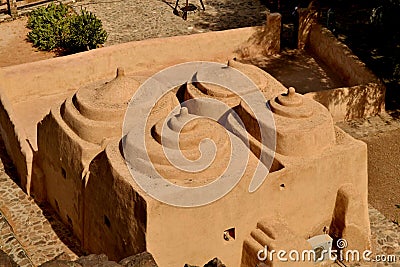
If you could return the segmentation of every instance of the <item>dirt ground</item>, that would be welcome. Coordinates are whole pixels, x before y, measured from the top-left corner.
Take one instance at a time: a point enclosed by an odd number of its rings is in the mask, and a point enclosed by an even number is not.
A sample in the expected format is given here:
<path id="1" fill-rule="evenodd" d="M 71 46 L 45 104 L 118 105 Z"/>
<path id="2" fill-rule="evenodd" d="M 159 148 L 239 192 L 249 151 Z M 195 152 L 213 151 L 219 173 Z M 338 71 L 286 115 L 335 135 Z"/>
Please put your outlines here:
<path id="1" fill-rule="evenodd" d="M 352 136 L 365 142 L 368 147 L 368 162 L 369 184 L 369 203 L 378 210 L 390 220 L 395 222 L 400 223 L 400 209 L 396 205 L 400 205 L 400 161 L 399 157 L 400 153 L 400 120 L 397 112 L 389 112 L 370 118 L 354 120 L 349 122 L 343 122 L 336 124 L 341 128 Z"/>
<path id="2" fill-rule="evenodd" d="M 29 30 L 25 27 L 27 19 L 28 18 L 24 17 L 23 18 L 10 22 L 6 22 L 0 23 L 0 67 L 20 64 L 29 62 L 42 60 L 54 57 L 55 55 L 54 53 L 38 51 L 37 49 L 33 48 L 31 44 L 26 39 L 27 34 Z"/>
<path id="3" fill-rule="evenodd" d="M 379 210 L 389 219 L 398 223 L 400 223 L 400 208 L 396 207 L 396 205 L 400 205 L 400 172 L 400 162 L 397 156 L 400 155 L 400 130 L 398 129 L 393 131 L 383 132 L 373 136 L 361 139 L 366 142 L 368 146 L 368 151 L 369 155 L 368 159 L 369 171 L 369 201 L 373 206 Z"/>

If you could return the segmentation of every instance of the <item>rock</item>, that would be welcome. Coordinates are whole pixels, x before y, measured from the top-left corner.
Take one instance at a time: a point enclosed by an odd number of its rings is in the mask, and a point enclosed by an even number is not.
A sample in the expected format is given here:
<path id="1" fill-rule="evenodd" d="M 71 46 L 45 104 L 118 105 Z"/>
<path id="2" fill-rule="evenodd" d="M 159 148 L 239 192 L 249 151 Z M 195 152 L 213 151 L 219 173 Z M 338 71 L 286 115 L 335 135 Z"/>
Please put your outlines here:
<path id="1" fill-rule="evenodd" d="M 203 266 L 206 267 L 227 267 L 217 258 L 215 258 L 213 259 Z"/>
<path id="2" fill-rule="evenodd" d="M 103 254 L 99 255 L 92 254 L 88 256 L 84 256 L 75 261 L 75 262 L 63 260 L 55 260 L 47 262 L 41 265 L 40 267 L 122 267 L 121 265 L 115 262 L 111 261 L 109 261 L 107 256 Z"/>
<path id="3" fill-rule="evenodd" d="M 119 263 L 121 265 L 125 267 L 158 267 L 152 255 L 148 252 L 142 252 L 144 253 L 137 254 L 133 256 L 131 256 L 121 260 Z"/>
<path id="4" fill-rule="evenodd" d="M 18 267 L 17 263 L 15 263 L 13 259 L 7 255 L 4 251 L 0 250 L 0 266 L 5 267 Z"/>
<path id="5" fill-rule="evenodd" d="M 78 263 L 84 267 L 101 266 L 98 264 L 109 261 L 108 260 L 108 258 L 105 254 L 95 255 L 97 254 L 92 254 L 90 255 L 81 257 L 77 260 L 74 262 Z"/>
<path id="6" fill-rule="evenodd" d="M 51 260 L 53 261 L 49 261 L 39 266 L 40 267 L 82 267 L 82 265 L 78 264 L 79 263 L 63 260 Z"/>
<path id="7" fill-rule="evenodd" d="M 213 259 L 204 265 L 204 267 L 227 267 L 217 258 L 215 258 Z M 192 265 L 186 264 L 185 263 L 184 267 L 200 267 L 198 266 Z"/>

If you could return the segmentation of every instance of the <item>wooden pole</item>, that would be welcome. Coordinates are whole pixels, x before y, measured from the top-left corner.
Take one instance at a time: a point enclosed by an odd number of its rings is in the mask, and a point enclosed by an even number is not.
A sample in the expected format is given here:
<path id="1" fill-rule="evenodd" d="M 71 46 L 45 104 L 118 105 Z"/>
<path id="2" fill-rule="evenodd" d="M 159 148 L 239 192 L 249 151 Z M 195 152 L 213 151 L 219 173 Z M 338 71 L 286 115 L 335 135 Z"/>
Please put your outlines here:
<path id="1" fill-rule="evenodd" d="M 17 9 L 17 5 L 16 0 L 7 0 L 7 6 L 9 15 L 14 18 L 17 17 L 18 13 Z"/>

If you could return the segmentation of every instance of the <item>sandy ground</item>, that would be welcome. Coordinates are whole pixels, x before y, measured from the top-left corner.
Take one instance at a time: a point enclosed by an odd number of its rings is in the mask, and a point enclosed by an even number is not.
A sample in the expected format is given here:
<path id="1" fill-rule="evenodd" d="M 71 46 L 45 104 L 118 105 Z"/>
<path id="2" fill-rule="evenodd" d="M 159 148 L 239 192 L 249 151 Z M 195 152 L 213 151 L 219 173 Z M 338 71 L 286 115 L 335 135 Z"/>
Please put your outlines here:
<path id="1" fill-rule="evenodd" d="M 396 205 L 400 205 L 400 172 L 400 161 L 398 157 L 400 154 L 400 130 L 398 129 L 393 131 L 383 132 L 373 136 L 363 138 L 362 140 L 366 142 L 368 146 L 369 160 L 368 159 L 369 171 L 369 201 L 372 205 L 383 213 L 387 218 L 400 223 L 400 208 L 396 207 Z"/>
<path id="2" fill-rule="evenodd" d="M 385 113 L 374 117 L 339 123 L 337 125 L 354 137 L 367 143 L 368 149 L 369 196 L 369 203 L 389 219 L 400 224 L 400 208 L 396 207 L 400 202 L 400 121 L 396 113 Z"/>
<path id="3" fill-rule="evenodd" d="M 45 52 L 39 51 L 31 46 L 33 45 L 26 40 L 27 33 L 30 31 L 25 27 L 27 19 L 26 16 L 22 18 L 11 22 L 6 22 L 0 23 L 0 67 L 25 63 L 29 62 L 42 60 L 54 57 L 54 53 Z"/>

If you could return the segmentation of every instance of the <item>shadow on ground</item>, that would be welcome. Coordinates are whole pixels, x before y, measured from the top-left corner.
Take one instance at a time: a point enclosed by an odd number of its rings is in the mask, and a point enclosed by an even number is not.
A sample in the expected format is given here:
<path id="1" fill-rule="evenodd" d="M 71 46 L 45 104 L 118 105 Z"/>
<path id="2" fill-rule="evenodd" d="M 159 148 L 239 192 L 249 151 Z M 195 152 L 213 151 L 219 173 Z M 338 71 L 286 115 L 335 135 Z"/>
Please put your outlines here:
<path id="1" fill-rule="evenodd" d="M 325 90 L 344 86 L 343 81 L 328 67 L 324 63 L 317 60 L 309 53 L 302 51 L 287 49 L 289 50 L 283 50 L 280 54 L 259 59 L 254 59 L 249 62 L 259 67 L 273 76 L 286 87 L 294 87 L 298 93 L 304 94 L 310 92 Z"/>
<path id="2" fill-rule="evenodd" d="M 197 7 L 197 11 L 188 13 L 188 17 L 193 16 L 194 23 L 195 27 L 211 31 L 217 31 L 245 27 L 264 25 L 266 19 L 267 8 L 260 0 L 244 0 L 236 1 L 220 0 L 210 1 L 204 0 L 205 7 L 206 11 L 202 11 L 200 0 L 192 0 L 188 3 Z M 171 0 L 160 0 L 164 3 L 170 6 L 172 11 L 175 5 L 175 1 Z M 185 6 L 186 2 L 185 0 L 179 0 L 179 6 L 181 10 Z"/>

